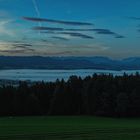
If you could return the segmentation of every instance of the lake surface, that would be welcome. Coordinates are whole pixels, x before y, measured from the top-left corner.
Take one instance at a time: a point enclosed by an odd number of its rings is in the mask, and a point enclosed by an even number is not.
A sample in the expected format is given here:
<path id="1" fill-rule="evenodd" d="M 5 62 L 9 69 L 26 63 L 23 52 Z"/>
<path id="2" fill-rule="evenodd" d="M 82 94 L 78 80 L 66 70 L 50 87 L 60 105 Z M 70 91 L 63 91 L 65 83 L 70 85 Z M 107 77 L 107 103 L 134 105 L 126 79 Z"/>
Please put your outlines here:
<path id="1" fill-rule="evenodd" d="M 80 76 L 83 78 L 90 75 L 91 77 L 94 73 L 101 74 L 108 74 L 110 73 L 114 75 L 123 75 L 124 72 L 126 72 L 128 74 L 136 74 L 134 73 L 139 72 L 140 74 L 140 70 L 127 71 L 119 71 L 103 70 L 87 70 L 83 69 L 79 70 L 35 70 L 23 69 L 19 69 L 17 70 L 0 70 L 0 79 L 7 80 L 23 80 L 38 81 L 42 81 L 42 80 L 47 82 L 51 81 L 52 82 L 56 81 L 56 79 L 62 79 L 68 80 L 69 77 L 73 75 Z"/>

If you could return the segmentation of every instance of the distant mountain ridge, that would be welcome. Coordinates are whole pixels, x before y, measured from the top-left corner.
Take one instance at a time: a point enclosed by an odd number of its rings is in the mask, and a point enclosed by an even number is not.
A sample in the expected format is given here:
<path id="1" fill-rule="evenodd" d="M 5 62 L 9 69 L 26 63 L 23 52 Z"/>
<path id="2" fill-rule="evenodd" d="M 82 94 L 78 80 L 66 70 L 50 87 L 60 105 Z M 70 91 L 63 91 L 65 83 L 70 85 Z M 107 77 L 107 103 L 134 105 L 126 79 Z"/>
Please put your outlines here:
<path id="1" fill-rule="evenodd" d="M 32 56 L 9 56 L 0 56 L 0 69 L 95 69 L 114 70 L 140 70 L 140 57 L 133 57 L 120 60 L 114 60 L 107 57 L 97 57 L 99 56 L 93 57 L 50 57 Z"/>

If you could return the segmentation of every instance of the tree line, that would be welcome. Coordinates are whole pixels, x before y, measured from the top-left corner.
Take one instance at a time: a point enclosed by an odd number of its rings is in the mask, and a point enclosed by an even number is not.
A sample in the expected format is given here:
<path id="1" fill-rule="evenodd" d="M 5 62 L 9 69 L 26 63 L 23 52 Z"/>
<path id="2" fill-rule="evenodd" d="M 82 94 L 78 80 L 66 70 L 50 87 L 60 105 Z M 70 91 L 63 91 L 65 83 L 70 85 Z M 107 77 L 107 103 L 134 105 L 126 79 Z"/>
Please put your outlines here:
<path id="1" fill-rule="evenodd" d="M 135 75 L 130 75 L 124 74 L 123 76 L 103 75 L 105 74 L 99 75 L 95 74 L 92 76 L 88 76 L 83 79 L 80 77 L 75 76 L 71 76 L 68 81 L 60 80 L 56 80 L 56 82 L 37 82 L 30 85 L 26 82 L 19 82 L 19 86 L 7 85 L 2 85 L 0 88 L 0 116 L 32 116 L 39 115 L 37 116 L 58 115 L 89 115 L 98 116 L 121 117 L 140 117 L 140 76 L 137 72 Z"/>

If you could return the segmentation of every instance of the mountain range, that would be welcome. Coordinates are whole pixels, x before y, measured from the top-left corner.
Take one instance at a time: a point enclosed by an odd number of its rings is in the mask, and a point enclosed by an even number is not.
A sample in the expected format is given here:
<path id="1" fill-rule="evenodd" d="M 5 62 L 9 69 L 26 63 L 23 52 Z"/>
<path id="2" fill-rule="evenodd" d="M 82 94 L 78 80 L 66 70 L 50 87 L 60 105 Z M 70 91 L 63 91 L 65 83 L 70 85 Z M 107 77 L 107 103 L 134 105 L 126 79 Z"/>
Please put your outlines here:
<path id="1" fill-rule="evenodd" d="M 100 56 L 92 57 L 51 57 L 33 56 L 0 56 L 0 69 L 94 69 L 113 70 L 140 70 L 140 57 L 133 57 L 120 60 L 111 59 L 107 57 L 98 57 Z"/>

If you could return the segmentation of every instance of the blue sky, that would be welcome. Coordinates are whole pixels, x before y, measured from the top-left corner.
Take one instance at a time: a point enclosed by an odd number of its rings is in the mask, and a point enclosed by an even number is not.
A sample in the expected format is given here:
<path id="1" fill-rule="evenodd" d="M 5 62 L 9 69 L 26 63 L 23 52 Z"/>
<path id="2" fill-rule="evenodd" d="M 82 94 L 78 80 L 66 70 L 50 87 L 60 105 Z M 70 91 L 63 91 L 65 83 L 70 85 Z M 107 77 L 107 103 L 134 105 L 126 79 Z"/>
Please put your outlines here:
<path id="1" fill-rule="evenodd" d="M 136 56 L 140 56 L 140 0 L 73 0 L 0 0 L 0 55 L 25 55 L 58 56 L 107 56 L 113 58 L 120 58 Z"/>

